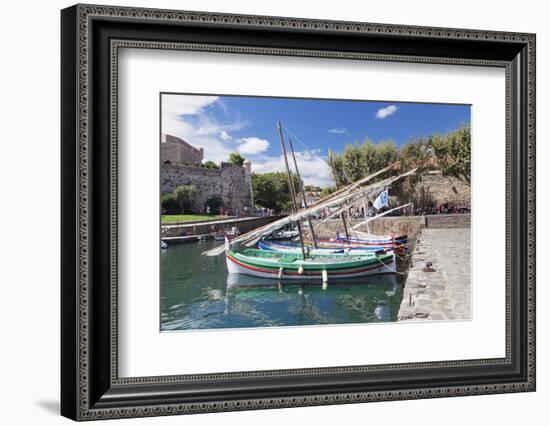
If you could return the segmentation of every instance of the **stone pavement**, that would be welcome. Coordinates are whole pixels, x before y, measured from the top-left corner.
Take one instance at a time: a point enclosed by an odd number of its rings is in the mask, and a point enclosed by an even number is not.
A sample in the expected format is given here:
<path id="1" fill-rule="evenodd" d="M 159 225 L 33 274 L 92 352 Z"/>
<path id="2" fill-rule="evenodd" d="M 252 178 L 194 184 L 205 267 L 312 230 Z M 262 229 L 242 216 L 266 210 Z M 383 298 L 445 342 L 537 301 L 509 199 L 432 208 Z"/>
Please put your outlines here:
<path id="1" fill-rule="evenodd" d="M 471 319 L 471 253 L 470 228 L 438 229 L 424 228 L 417 237 L 418 241 L 413 251 L 411 267 L 403 291 L 403 298 L 398 315 L 398 321 L 455 320 L 466 320 Z M 432 267 L 436 272 L 423 272 L 427 262 L 432 262 Z"/>

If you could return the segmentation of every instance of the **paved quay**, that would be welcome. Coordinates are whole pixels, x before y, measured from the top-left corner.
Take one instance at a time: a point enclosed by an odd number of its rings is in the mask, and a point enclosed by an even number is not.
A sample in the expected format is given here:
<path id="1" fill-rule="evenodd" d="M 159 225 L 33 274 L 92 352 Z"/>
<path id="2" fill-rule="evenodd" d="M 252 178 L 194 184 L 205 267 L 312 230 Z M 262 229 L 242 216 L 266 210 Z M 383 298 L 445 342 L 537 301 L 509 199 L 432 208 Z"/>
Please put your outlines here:
<path id="1" fill-rule="evenodd" d="M 417 243 L 412 255 L 412 263 L 403 291 L 403 298 L 398 315 L 398 321 L 455 320 L 466 320 L 471 319 L 471 253 L 470 228 L 423 228 L 417 238 Z M 435 272 L 423 272 L 427 262 L 431 262 Z"/>

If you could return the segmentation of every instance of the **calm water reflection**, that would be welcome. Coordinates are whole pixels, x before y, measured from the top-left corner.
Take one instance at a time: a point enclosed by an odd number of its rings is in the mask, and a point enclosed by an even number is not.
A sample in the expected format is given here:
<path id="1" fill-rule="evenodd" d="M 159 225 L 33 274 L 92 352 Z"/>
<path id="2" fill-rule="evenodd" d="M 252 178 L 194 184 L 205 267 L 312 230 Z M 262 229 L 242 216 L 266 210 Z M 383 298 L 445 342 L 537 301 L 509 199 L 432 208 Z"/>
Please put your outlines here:
<path id="1" fill-rule="evenodd" d="M 281 283 L 271 280 L 227 273 L 224 256 L 210 257 L 200 256 L 201 252 L 219 244 L 213 241 L 173 245 L 161 253 L 161 331 L 224 328 L 284 326 L 381 322 L 396 321 L 402 297 L 400 275 L 388 275 L 374 276 L 342 282 L 329 281 L 328 288 L 323 289 L 320 282 L 304 282 L 288 281 Z"/>

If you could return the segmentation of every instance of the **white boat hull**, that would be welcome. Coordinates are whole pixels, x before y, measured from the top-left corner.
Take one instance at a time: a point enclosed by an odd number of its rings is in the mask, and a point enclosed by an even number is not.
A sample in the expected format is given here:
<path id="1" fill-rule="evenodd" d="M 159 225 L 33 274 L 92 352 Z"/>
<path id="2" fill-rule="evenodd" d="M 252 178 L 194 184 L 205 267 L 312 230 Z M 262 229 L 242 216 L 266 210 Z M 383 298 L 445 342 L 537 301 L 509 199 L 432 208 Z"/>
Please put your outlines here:
<path id="1" fill-rule="evenodd" d="M 322 274 L 312 275 L 286 274 L 284 270 L 277 272 L 266 272 L 244 264 L 233 258 L 226 255 L 226 263 L 228 272 L 232 274 L 242 274 L 264 278 L 291 280 L 309 280 L 309 281 L 317 279 L 322 280 Z M 362 277 L 370 275 L 385 274 L 396 274 L 396 266 L 395 255 L 393 255 L 393 259 L 390 263 L 386 263 L 364 269 L 358 272 L 342 273 L 335 275 L 327 271 L 327 276 L 329 283 L 331 279 L 338 280 L 352 278 Z"/>

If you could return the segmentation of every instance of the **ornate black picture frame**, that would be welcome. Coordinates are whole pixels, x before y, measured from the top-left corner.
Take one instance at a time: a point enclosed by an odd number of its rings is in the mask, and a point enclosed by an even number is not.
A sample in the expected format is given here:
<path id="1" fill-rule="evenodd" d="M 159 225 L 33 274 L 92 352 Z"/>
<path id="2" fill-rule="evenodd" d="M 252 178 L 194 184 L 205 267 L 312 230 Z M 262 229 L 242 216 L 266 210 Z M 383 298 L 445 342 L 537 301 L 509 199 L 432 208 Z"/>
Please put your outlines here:
<path id="1" fill-rule="evenodd" d="M 61 295 L 62 339 L 61 414 L 75 420 L 83 420 L 255 409 L 527 391 L 535 391 L 535 35 L 517 33 L 284 18 L 83 5 L 76 5 L 61 12 L 62 40 L 62 149 L 62 272 Z M 354 366 L 329 366 L 325 368 L 177 376 L 119 378 L 117 362 L 117 111 L 117 52 L 120 47 L 191 50 L 350 59 L 500 67 L 506 70 L 506 204 L 506 354 L 505 358 L 421 363 Z"/>

